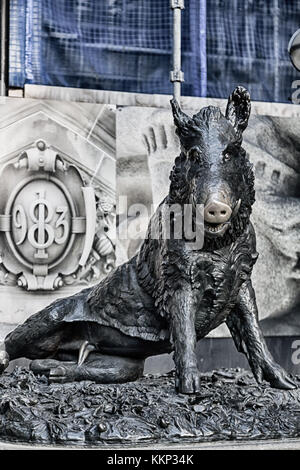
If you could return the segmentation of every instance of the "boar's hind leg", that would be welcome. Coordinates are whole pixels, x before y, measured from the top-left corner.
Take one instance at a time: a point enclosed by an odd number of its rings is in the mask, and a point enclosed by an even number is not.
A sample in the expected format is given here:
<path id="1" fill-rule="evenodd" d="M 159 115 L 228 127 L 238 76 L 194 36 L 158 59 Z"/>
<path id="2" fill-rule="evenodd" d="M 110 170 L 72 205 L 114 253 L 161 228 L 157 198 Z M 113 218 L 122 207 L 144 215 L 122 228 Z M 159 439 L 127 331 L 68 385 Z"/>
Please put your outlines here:
<path id="1" fill-rule="evenodd" d="M 296 387 L 295 383 L 291 379 L 281 366 L 276 364 L 268 349 L 258 323 L 258 316 L 254 290 L 250 280 L 241 287 L 239 294 L 237 303 L 235 308 L 227 319 L 226 323 L 230 330 L 238 351 L 244 353 L 247 358 L 252 371 L 258 383 L 260 383 L 264 380 L 268 381 L 273 388 L 288 389 L 292 389 Z"/>
<path id="2" fill-rule="evenodd" d="M 5 352 L 11 360 L 23 357 L 30 359 L 53 357 L 60 345 L 64 340 L 68 326 L 64 320 L 67 313 L 73 309 L 75 302 L 78 310 L 84 302 L 84 297 L 83 292 L 82 297 L 76 296 L 64 299 L 59 299 L 39 312 L 32 315 L 22 324 L 18 326 L 10 333 L 6 337 L 4 341 Z"/>
<path id="3" fill-rule="evenodd" d="M 43 374 L 49 377 L 50 382 L 64 383 L 69 382 L 87 380 L 91 380 L 100 383 L 121 383 L 133 381 L 142 376 L 144 368 L 144 360 L 115 356 L 103 355 L 99 353 L 92 353 L 84 363 L 79 365 L 77 362 L 69 362 L 52 359 L 36 360 L 31 362 L 31 369 L 35 373 Z"/>

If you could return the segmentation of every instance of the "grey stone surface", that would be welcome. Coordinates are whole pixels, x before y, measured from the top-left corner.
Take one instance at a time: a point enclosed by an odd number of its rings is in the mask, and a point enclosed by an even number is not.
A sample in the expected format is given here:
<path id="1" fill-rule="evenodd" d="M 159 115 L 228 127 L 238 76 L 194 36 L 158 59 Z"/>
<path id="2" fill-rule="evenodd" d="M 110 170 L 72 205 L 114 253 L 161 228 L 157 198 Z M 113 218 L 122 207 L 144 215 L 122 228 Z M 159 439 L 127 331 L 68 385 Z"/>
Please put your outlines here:
<path id="1" fill-rule="evenodd" d="M 88 103 L 96 103 L 111 104 L 119 106 L 129 106 L 148 107 L 165 108 L 169 109 L 171 95 L 148 94 L 101 90 L 80 89 L 76 88 L 25 84 L 25 97 L 30 98 L 40 99 L 87 102 Z M 252 101 L 252 113 L 254 114 L 291 117 L 300 115 L 300 106 L 295 104 L 275 103 Z M 182 108 L 197 111 L 202 107 L 210 105 L 221 106 L 226 106 L 226 99 L 181 96 L 181 100 Z"/>
<path id="2" fill-rule="evenodd" d="M 3 227 L 0 231 L 1 238 L 0 289 L 0 341 L 10 329 L 57 298 L 71 295 L 86 286 L 93 284 L 106 275 L 107 271 L 115 261 L 114 246 L 110 242 L 115 236 L 116 154 L 115 107 L 111 105 L 13 98 L 0 98 L 0 155 L 1 215 L 6 211 L 7 201 L 17 185 L 26 180 L 27 172 L 21 181 L 17 180 L 21 161 L 29 165 L 28 153 L 33 160 L 37 149 L 36 142 L 42 140 L 46 145 L 47 150 L 36 161 L 43 162 L 52 155 L 58 154 L 67 171 L 71 168 L 68 178 L 69 184 L 68 190 L 69 204 L 75 204 L 79 222 L 79 218 L 86 223 L 87 206 L 83 204 L 82 187 L 87 186 L 94 189 L 97 202 L 95 209 L 96 227 L 92 228 L 91 238 L 93 245 L 83 266 L 78 265 L 83 249 L 83 244 L 71 250 L 70 262 L 78 266 L 79 270 L 72 270 L 70 265 L 64 267 L 65 276 L 62 287 L 55 291 L 51 290 L 54 285 L 43 291 L 32 288 L 27 290 L 16 285 L 19 267 L 12 273 L 7 267 L 6 260 L 11 259 L 10 266 L 15 263 L 16 255 L 6 248 Z M 46 197 L 53 210 L 52 221 L 55 231 L 61 203 L 51 197 L 57 193 L 46 190 Z M 27 238 L 17 246 L 17 252 L 22 256 L 27 256 L 29 244 L 29 224 L 27 230 Z M 26 213 L 27 225 L 30 218 L 31 202 L 21 198 L 19 201 Z M 33 165 L 28 174 L 38 182 L 45 169 L 35 170 Z M 20 214 L 18 212 L 13 227 L 20 226 L 15 230 L 21 230 Z M 9 180 L 2 175 L 9 164 L 11 169 Z M 74 216 L 69 224 L 73 234 L 78 228 L 73 229 Z M 57 176 L 55 172 L 51 170 L 46 177 Z M 34 200 L 34 188 L 27 191 Z M 80 206 L 76 197 L 81 194 Z M 89 233 L 85 225 L 84 236 Z M 61 228 L 58 238 L 64 234 Z M 20 267 L 21 275 L 24 268 Z M 15 184 L 11 183 L 15 177 Z"/>
<path id="3" fill-rule="evenodd" d="M 42 138 L 50 143 L 55 143 L 60 150 L 74 159 L 90 176 L 95 178 L 100 177 L 107 182 L 107 191 L 114 195 L 115 187 L 115 107 L 106 105 L 77 103 L 67 103 L 59 101 L 43 101 L 26 99 L 8 98 L 1 97 L 0 102 L 1 117 L 0 122 L 0 162 L 2 166 L 9 156 L 38 139 Z"/>

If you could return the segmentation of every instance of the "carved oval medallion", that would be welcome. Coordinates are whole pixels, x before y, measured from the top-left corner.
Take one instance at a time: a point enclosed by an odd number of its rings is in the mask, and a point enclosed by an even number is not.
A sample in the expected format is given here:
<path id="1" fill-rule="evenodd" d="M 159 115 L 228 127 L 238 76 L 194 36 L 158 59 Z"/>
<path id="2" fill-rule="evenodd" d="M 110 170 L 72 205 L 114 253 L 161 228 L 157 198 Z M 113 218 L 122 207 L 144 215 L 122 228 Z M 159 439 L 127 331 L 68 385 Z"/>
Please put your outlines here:
<path id="1" fill-rule="evenodd" d="M 70 240 L 72 215 L 68 198 L 64 191 L 63 187 L 59 187 L 55 182 L 51 180 L 40 179 L 31 181 L 22 187 L 17 193 L 10 209 L 11 221 L 11 235 L 12 249 L 26 262 L 30 264 L 45 264 L 50 265 L 60 259 L 63 255 Z"/>

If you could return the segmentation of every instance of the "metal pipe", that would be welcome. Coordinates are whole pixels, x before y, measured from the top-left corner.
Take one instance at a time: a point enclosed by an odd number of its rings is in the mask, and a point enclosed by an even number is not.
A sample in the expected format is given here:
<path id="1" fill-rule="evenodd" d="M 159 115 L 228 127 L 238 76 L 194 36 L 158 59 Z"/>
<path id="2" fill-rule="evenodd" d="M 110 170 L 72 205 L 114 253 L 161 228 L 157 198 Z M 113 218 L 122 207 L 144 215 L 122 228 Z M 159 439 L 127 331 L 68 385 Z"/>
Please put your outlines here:
<path id="1" fill-rule="evenodd" d="M 8 96 L 9 80 L 9 0 L 2 0 L 0 5 L 1 9 L 1 30 L 0 45 L 1 49 L 0 70 L 0 96 Z"/>
<path id="2" fill-rule="evenodd" d="M 184 75 L 181 69 L 181 11 L 184 7 L 184 0 L 172 0 L 170 5 L 173 12 L 173 69 L 170 73 L 170 80 L 173 84 L 173 96 L 180 104 L 181 92 L 181 84 L 184 80 Z"/>

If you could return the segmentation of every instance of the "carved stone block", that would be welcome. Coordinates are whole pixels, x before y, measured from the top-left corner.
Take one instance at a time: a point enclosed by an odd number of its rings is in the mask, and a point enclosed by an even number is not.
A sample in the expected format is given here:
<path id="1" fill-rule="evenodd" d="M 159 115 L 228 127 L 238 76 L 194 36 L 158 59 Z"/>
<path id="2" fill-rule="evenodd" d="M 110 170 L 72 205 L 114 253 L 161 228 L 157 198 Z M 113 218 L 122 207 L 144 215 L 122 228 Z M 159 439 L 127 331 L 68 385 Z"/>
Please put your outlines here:
<path id="1" fill-rule="evenodd" d="M 8 98 L 1 100 L 0 139 L 0 338 L 17 324 L 23 322 L 33 311 L 38 310 L 56 298 L 73 294 L 81 286 L 93 285 L 106 275 L 115 266 L 115 110 L 113 106 Z"/>

